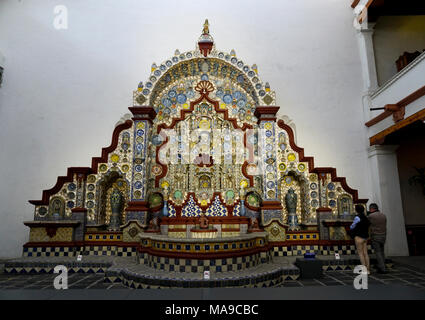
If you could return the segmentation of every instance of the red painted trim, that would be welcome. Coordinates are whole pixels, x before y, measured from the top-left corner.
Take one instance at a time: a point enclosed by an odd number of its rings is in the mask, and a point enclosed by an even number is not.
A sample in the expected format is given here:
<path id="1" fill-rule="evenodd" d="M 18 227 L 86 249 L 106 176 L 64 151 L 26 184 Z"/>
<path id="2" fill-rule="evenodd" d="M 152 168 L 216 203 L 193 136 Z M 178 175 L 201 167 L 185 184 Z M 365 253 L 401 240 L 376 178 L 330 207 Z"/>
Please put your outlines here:
<path id="1" fill-rule="evenodd" d="M 317 208 L 316 211 L 317 212 L 332 212 L 332 210 L 333 209 L 329 208 L 319 207 L 321 208 Z"/>
<path id="2" fill-rule="evenodd" d="M 162 203 L 159 205 L 155 207 L 149 208 L 149 212 L 154 213 L 154 212 L 156 213 L 160 211 L 163 207 L 163 200 Z"/>
<path id="3" fill-rule="evenodd" d="M 178 229 L 180 228 L 170 228 L 169 227 L 168 232 L 182 232 L 186 233 L 187 229 L 186 231 L 186 228 L 182 229 L 184 228 Z"/>
<path id="4" fill-rule="evenodd" d="M 147 211 L 149 210 L 148 206 L 148 202 L 146 201 L 129 201 L 127 205 L 126 211 Z"/>
<path id="5" fill-rule="evenodd" d="M 381 113 L 364 124 L 368 127 L 370 127 L 378 123 L 383 120 L 392 115 L 392 112 L 386 110 Z"/>
<path id="6" fill-rule="evenodd" d="M 127 247 L 138 247 L 141 245 L 137 242 L 131 242 L 113 241 L 84 241 L 84 246 L 108 246 Z"/>
<path id="7" fill-rule="evenodd" d="M 194 111 L 194 107 L 200 103 L 205 99 L 214 106 L 216 113 L 223 113 L 225 120 L 230 121 L 233 125 L 235 129 L 240 129 L 244 131 L 248 128 L 252 130 L 252 126 L 250 124 L 244 123 L 241 128 L 237 123 L 237 118 L 230 118 L 228 115 L 228 109 L 219 109 L 219 102 L 210 98 L 208 93 L 205 94 L 201 94 L 197 100 L 190 102 L 190 109 L 184 109 L 180 111 L 181 116 L 178 118 L 173 118 L 172 123 L 168 126 L 164 123 L 160 124 L 157 128 L 157 134 L 163 129 L 173 129 L 178 122 L 184 120 L 187 113 L 191 113 Z"/>
<path id="8" fill-rule="evenodd" d="M 254 178 L 253 176 L 248 174 L 247 170 L 247 166 L 249 165 L 248 161 L 245 161 L 242 166 L 241 169 L 242 173 L 249 181 L 249 187 L 253 187 L 254 185 Z M 246 134 L 244 134 L 244 141 L 246 138 Z M 245 146 L 246 148 L 246 145 Z"/>
<path id="9" fill-rule="evenodd" d="M 173 129 L 177 123 L 185 119 L 185 115 L 194 111 L 195 106 L 205 100 L 212 104 L 216 112 L 224 114 L 224 119 L 232 123 L 235 129 L 240 129 L 244 132 L 247 128 L 252 130 L 252 126 L 246 123 L 245 122 L 241 128 L 237 123 L 237 118 L 230 118 L 228 115 L 228 109 L 219 109 L 219 102 L 210 98 L 208 92 L 200 95 L 197 100 L 190 102 L 190 109 L 184 109 L 180 111 L 180 117 L 172 118 L 172 123 L 168 126 L 164 123 L 157 126 L 157 134 L 161 134 L 160 133 L 162 129 Z M 163 143 L 159 146 L 157 146 L 156 155 L 156 163 L 161 166 L 163 170 L 161 174 L 155 177 L 155 187 L 158 188 L 159 186 L 159 181 L 164 177 L 165 177 L 168 171 L 168 166 L 159 162 L 159 149 L 163 146 L 169 141 L 167 136 Z M 252 178 L 250 179 L 247 175 L 252 187 Z"/>
<path id="10" fill-rule="evenodd" d="M 257 118 L 259 123 L 262 121 L 273 121 L 277 120 L 276 115 L 280 108 L 279 106 L 257 106 L 255 110 L 254 114 Z M 265 116 L 266 115 L 271 117 L 263 117 L 263 115 Z"/>
<path id="11" fill-rule="evenodd" d="M 42 227 L 47 228 L 54 228 L 73 227 L 77 227 L 80 223 L 80 221 L 72 221 L 74 222 L 69 221 L 65 222 L 55 221 L 26 221 L 28 222 L 24 222 L 24 225 L 29 227 L 32 228 Z"/>
<path id="12" fill-rule="evenodd" d="M 380 132 L 373 136 L 369 138 L 370 144 L 372 146 L 376 144 L 380 144 L 384 143 L 386 136 L 403 128 L 417 121 L 424 121 L 425 119 L 425 109 L 423 109 L 419 111 L 410 116 L 405 119 L 399 121 L 393 125 Z"/>
<path id="13" fill-rule="evenodd" d="M 189 231 L 191 232 L 198 233 L 206 233 L 217 232 L 218 230 L 214 228 L 215 229 L 197 229 L 193 228 Z"/>
<path id="14" fill-rule="evenodd" d="M 262 210 L 278 210 L 283 209 L 282 205 L 280 201 L 265 201 L 263 200 L 261 207 Z"/>
<path id="15" fill-rule="evenodd" d="M 151 248 L 146 248 L 140 247 L 139 252 L 143 253 L 147 253 L 154 256 L 174 258 L 191 259 L 196 259 L 200 260 L 211 259 L 230 258 L 251 255 L 262 252 L 268 251 L 270 247 L 266 246 L 245 250 L 223 252 L 205 253 L 207 252 L 187 253 L 177 252 L 157 251 Z"/>
<path id="16" fill-rule="evenodd" d="M 153 107 L 147 106 L 136 106 L 134 107 L 130 107 L 128 108 L 132 113 L 135 116 L 131 119 L 137 121 L 142 120 L 146 120 L 150 122 L 152 124 L 156 116 L 156 112 Z"/>
<path id="17" fill-rule="evenodd" d="M 133 122 L 131 120 L 127 120 L 127 121 L 119 125 L 115 128 L 112 136 L 112 140 L 111 145 L 107 147 L 102 149 L 101 157 L 92 157 L 92 167 L 68 167 L 66 176 L 59 176 L 55 185 L 53 188 L 43 191 L 42 196 L 42 200 L 29 200 L 30 203 L 34 205 L 48 205 L 50 196 L 55 194 L 60 191 L 65 182 L 73 182 L 73 174 L 82 174 L 89 175 L 87 174 L 97 173 L 97 168 L 99 163 L 103 162 L 107 162 L 108 154 L 116 149 L 118 144 L 119 136 L 120 132 L 131 127 Z"/>
<path id="18" fill-rule="evenodd" d="M 213 42 L 208 42 L 204 41 L 206 42 L 198 42 L 198 45 L 201 52 L 204 56 L 205 58 L 211 51 L 213 46 Z"/>
<path id="19" fill-rule="evenodd" d="M 314 167 L 314 157 L 306 157 L 304 154 L 304 149 L 299 147 L 295 144 L 294 135 L 291 127 L 285 124 L 283 120 L 278 120 L 278 126 L 283 129 L 288 133 L 289 141 L 291 148 L 299 154 L 299 160 L 302 162 L 308 162 L 309 172 L 319 174 L 323 173 L 331 175 L 331 182 L 339 182 L 344 190 L 348 193 L 352 195 L 353 199 L 353 203 L 362 203 L 364 204 L 368 202 L 368 199 L 358 199 L 358 191 L 349 187 L 346 181 L 346 177 L 338 177 L 335 168 L 329 167 Z"/>
<path id="20" fill-rule="evenodd" d="M 286 240 L 288 241 L 278 242 L 269 242 L 270 247 L 276 247 L 301 246 L 333 246 L 350 245 L 354 245 L 354 240 L 297 240 L 291 241 Z"/>
<path id="21" fill-rule="evenodd" d="M 299 234 L 319 234 L 319 231 L 307 230 L 300 230 L 298 231 L 287 231 L 286 235 Z M 351 222 L 350 223 L 351 225 Z"/>
<path id="22" fill-rule="evenodd" d="M 225 232 L 240 232 L 240 229 L 238 228 L 222 228 L 222 230 L 220 231 Z"/>
<path id="23" fill-rule="evenodd" d="M 97 241 L 88 241 L 80 242 L 76 241 L 66 242 L 28 242 L 23 245 L 24 248 L 35 247 L 73 247 L 96 246 L 136 247 L 139 248 L 138 252 L 146 252 L 153 255 L 168 257 L 176 257 L 197 259 L 201 256 L 204 256 L 199 259 L 207 259 L 225 257 L 234 257 L 271 250 L 274 247 L 306 246 L 331 246 L 354 245 L 354 240 L 311 240 L 305 241 L 299 241 L 268 242 L 268 245 L 248 250 L 224 252 L 222 254 L 218 253 L 210 253 L 212 254 L 204 253 L 187 253 L 156 251 L 149 248 L 143 248 L 139 242 L 129 242 L 111 241 L 107 242 Z"/>
<path id="24" fill-rule="evenodd" d="M 257 212 L 261 212 L 261 208 L 262 208 L 260 204 L 260 207 L 254 207 L 248 204 L 246 200 L 244 204 L 245 206 L 245 207 L 253 211 Z"/>
<path id="25" fill-rule="evenodd" d="M 67 175 L 65 176 L 59 176 L 56 183 L 53 188 L 46 190 L 43 191 L 42 196 L 42 200 L 29 200 L 29 204 L 30 203 L 34 205 L 48 205 L 50 196 L 54 195 L 55 194 L 60 191 L 63 185 L 68 182 L 72 182 L 74 174 L 82 173 L 84 174 L 88 174 L 91 172 L 91 168 L 87 167 L 69 167 L 67 170 Z"/>
<path id="26" fill-rule="evenodd" d="M 92 159 L 92 169 L 93 173 L 97 173 L 98 168 L 98 164 L 101 163 L 107 162 L 108 157 L 109 153 L 110 153 L 115 150 L 118 145 L 119 136 L 120 132 L 131 127 L 133 123 L 131 120 L 127 120 L 122 124 L 118 125 L 114 130 L 111 145 L 108 147 L 102 149 L 101 157 L 97 157 Z"/>
<path id="27" fill-rule="evenodd" d="M 353 9 L 357 6 L 360 1 L 361 0 L 354 0 L 351 5 L 351 9 L 352 7 Z"/>

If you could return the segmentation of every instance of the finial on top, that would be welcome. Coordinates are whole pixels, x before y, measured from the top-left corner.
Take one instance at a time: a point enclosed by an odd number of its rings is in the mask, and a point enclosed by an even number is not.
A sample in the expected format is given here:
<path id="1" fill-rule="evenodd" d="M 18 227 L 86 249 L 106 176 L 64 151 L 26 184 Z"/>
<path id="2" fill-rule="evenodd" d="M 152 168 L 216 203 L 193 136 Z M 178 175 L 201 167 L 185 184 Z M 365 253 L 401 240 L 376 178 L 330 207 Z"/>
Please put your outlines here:
<path id="1" fill-rule="evenodd" d="M 203 27 L 203 34 L 209 34 L 209 24 L 208 19 L 205 19 L 205 21 Z"/>
<path id="2" fill-rule="evenodd" d="M 201 52 L 206 58 L 209 53 L 210 53 L 213 47 L 214 41 L 212 37 L 209 33 L 209 24 L 208 19 L 205 19 L 204 25 L 203 28 L 203 32 L 198 41 L 198 45 Z"/>

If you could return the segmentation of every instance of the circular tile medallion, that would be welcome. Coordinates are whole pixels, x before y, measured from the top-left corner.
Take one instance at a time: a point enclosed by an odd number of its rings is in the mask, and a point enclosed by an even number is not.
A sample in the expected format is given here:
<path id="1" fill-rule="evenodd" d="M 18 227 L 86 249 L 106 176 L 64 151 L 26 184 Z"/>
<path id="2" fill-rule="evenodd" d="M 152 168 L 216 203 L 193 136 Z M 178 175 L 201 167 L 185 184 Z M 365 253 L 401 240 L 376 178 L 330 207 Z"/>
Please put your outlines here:
<path id="1" fill-rule="evenodd" d="M 286 169 L 286 165 L 284 163 L 280 163 L 279 166 L 279 170 L 281 171 L 285 171 Z"/>
<path id="2" fill-rule="evenodd" d="M 159 165 L 156 165 L 152 166 L 152 173 L 155 175 L 160 175 L 162 172 L 162 167 Z"/>
<path id="3" fill-rule="evenodd" d="M 296 157 L 294 153 L 289 153 L 287 157 L 288 161 L 292 161 L 291 162 L 296 160 Z"/>

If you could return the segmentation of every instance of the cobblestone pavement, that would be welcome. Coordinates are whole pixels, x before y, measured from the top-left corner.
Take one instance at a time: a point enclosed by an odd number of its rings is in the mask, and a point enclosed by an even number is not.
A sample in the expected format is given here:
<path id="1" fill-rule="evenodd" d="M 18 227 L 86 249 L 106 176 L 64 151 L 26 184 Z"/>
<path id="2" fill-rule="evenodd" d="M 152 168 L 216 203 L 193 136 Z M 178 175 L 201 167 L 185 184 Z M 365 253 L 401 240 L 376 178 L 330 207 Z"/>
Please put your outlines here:
<path id="1" fill-rule="evenodd" d="M 425 272 L 409 266 L 396 265 L 388 274 L 381 274 L 373 273 L 369 275 L 368 282 L 369 285 L 379 284 L 382 285 L 401 285 L 419 288 L 425 291 Z M 25 275 L 0 274 L 0 290 L 5 289 L 38 289 L 54 289 L 53 282 L 57 274 Z M 355 275 L 352 271 L 329 271 L 324 273 L 324 277 L 317 279 L 301 279 L 294 281 L 286 281 L 279 287 L 301 287 L 324 286 L 352 286 Z M 110 290 L 117 289 L 131 289 L 119 283 L 112 284 L 110 283 L 104 283 L 104 274 L 89 274 L 75 273 L 68 276 L 68 289 L 106 289 Z"/>

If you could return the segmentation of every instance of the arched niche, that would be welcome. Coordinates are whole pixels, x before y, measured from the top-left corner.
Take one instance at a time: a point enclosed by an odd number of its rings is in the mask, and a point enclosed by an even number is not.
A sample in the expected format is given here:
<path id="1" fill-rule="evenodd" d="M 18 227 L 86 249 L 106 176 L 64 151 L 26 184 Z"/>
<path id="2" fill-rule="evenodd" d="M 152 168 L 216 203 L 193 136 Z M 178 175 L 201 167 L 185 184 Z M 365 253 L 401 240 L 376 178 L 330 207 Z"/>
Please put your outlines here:
<path id="1" fill-rule="evenodd" d="M 341 218 L 349 218 L 354 214 L 353 207 L 353 200 L 351 195 L 347 194 L 341 194 L 338 198 L 337 200 L 338 204 L 338 217 Z"/>
<path id="2" fill-rule="evenodd" d="M 288 214 L 286 206 L 285 197 L 288 191 L 292 188 L 297 196 L 297 215 L 299 224 L 313 222 L 310 218 L 310 204 L 309 185 L 309 181 L 307 177 L 303 174 L 295 171 L 289 171 L 286 175 L 282 176 L 280 180 L 279 187 L 280 197 L 282 206 L 283 220 L 286 224 L 288 218 Z"/>
<path id="3" fill-rule="evenodd" d="M 103 225 L 107 225 L 110 223 L 110 219 L 112 212 L 111 205 L 110 201 L 113 190 L 116 189 L 122 194 L 123 198 L 123 204 L 121 208 L 120 216 L 122 222 L 125 221 L 125 210 L 127 206 L 129 199 L 129 182 L 125 179 L 125 175 L 118 171 L 119 170 L 113 171 L 109 171 L 103 175 L 101 179 L 97 183 L 97 213 L 96 220 L 97 224 Z"/>
<path id="4" fill-rule="evenodd" d="M 63 219 L 65 215 L 65 200 L 61 197 L 59 196 L 55 196 L 50 199 L 48 215 L 52 218 L 55 219 Z"/>

